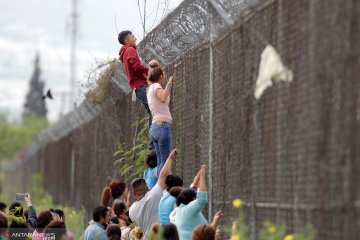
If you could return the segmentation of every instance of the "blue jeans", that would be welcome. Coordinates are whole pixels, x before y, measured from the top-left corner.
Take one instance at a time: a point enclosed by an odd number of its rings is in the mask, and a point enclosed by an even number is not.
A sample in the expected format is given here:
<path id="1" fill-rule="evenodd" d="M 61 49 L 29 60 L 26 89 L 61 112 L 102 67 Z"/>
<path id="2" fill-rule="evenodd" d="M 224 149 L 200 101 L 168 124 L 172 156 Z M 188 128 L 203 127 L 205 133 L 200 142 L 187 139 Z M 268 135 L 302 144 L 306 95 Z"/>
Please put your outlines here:
<path id="1" fill-rule="evenodd" d="M 147 100 L 147 95 L 146 91 L 147 89 L 147 85 L 143 85 L 143 86 L 138 87 L 135 89 L 135 93 L 138 100 L 140 100 L 143 104 L 147 112 L 148 116 L 148 123 L 149 128 L 150 128 L 152 121 L 152 115 L 150 110 L 149 107 Z"/>
<path id="2" fill-rule="evenodd" d="M 157 158 L 158 174 L 158 176 L 167 159 L 171 151 L 172 147 L 172 129 L 169 123 L 165 122 L 161 123 L 163 124 L 152 124 L 150 128 L 150 141 L 152 141 L 155 147 Z"/>

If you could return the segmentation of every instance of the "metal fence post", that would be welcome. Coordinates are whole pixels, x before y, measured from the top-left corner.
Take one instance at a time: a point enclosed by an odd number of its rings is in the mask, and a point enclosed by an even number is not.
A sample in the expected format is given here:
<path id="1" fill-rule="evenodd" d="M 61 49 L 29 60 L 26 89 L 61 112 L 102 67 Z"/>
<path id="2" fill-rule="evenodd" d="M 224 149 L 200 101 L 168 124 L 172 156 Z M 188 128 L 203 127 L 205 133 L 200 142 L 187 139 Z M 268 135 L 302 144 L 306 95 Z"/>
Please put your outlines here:
<path id="1" fill-rule="evenodd" d="M 208 192 L 209 193 L 208 200 L 208 219 L 210 222 L 212 215 L 212 165 L 213 157 L 212 159 L 213 151 L 213 91 L 214 73 L 213 52 L 213 36 L 211 22 L 210 25 L 210 35 L 209 64 L 209 100 L 208 104 L 209 110 L 209 138 L 208 159 Z"/>

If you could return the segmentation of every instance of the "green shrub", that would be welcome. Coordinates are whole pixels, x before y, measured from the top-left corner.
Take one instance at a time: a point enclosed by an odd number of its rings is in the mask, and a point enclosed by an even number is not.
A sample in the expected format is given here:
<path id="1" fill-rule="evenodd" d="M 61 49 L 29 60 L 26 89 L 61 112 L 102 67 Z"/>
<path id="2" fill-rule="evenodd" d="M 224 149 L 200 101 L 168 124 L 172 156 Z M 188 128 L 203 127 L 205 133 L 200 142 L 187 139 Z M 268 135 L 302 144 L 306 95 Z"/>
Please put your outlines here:
<path id="1" fill-rule="evenodd" d="M 119 172 L 123 177 L 124 175 L 127 182 L 135 177 L 140 177 L 143 173 L 146 168 L 145 159 L 149 151 L 147 147 L 148 141 L 148 129 L 147 118 L 143 118 L 133 124 L 132 126 L 137 128 L 137 133 L 135 137 L 135 143 L 133 147 L 129 149 L 125 148 L 124 144 L 117 143 L 117 150 L 114 154 L 117 158 L 114 163 L 115 166 L 119 166 Z"/>

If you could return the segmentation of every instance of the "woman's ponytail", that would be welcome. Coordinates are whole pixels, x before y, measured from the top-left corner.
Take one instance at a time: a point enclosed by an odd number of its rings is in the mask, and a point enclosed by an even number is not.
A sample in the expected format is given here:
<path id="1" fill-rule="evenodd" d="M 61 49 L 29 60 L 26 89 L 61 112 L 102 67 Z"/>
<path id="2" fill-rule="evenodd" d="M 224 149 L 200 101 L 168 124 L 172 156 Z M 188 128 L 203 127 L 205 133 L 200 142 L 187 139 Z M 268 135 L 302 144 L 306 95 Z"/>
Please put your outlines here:
<path id="1" fill-rule="evenodd" d="M 153 60 L 149 62 L 148 80 L 149 82 L 154 83 L 158 82 L 160 78 L 163 74 L 163 70 L 161 66 L 156 60 Z"/>

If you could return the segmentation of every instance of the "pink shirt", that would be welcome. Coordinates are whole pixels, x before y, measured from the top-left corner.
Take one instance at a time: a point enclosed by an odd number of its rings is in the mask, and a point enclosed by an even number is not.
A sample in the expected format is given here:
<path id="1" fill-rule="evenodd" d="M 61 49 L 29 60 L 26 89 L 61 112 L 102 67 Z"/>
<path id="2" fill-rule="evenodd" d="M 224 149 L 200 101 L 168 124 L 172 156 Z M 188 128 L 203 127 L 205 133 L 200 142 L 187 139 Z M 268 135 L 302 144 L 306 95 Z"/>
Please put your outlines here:
<path id="1" fill-rule="evenodd" d="M 155 93 L 157 89 L 163 89 L 161 85 L 158 83 L 152 83 L 148 88 L 147 94 L 147 98 L 150 110 L 153 118 L 152 123 L 154 123 L 160 120 L 169 122 L 169 124 L 172 120 L 172 119 L 169 108 L 170 97 L 169 96 L 165 102 L 163 102 L 157 97 Z"/>

